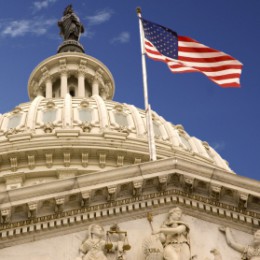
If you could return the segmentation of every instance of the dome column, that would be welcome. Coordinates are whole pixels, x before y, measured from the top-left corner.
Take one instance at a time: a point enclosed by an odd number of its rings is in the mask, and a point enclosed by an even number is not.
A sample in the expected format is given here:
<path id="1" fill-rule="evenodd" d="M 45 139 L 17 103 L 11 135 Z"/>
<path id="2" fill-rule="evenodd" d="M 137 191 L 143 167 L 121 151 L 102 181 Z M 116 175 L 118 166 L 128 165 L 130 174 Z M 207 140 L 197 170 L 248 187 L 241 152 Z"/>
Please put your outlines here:
<path id="1" fill-rule="evenodd" d="M 85 76 L 83 72 L 79 72 L 78 75 L 78 96 L 81 97 L 85 97 Z"/>
<path id="2" fill-rule="evenodd" d="M 68 91 L 68 73 L 67 68 L 66 59 L 62 59 L 60 60 L 59 61 L 60 78 L 61 83 L 60 88 L 61 93 L 61 97 L 64 98 L 66 95 Z"/>
<path id="3" fill-rule="evenodd" d="M 92 83 L 92 95 L 99 95 L 99 84 L 98 80 L 95 79 Z"/>
<path id="4" fill-rule="evenodd" d="M 41 70 L 42 74 L 41 81 L 42 82 L 41 85 L 45 84 L 45 97 L 48 98 L 52 98 L 52 79 L 49 71 L 47 67 L 45 65 Z"/>
<path id="5" fill-rule="evenodd" d="M 87 66 L 86 68 L 87 63 L 88 62 L 82 59 L 79 64 L 78 71 L 78 96 L 80 97 L 84 97 L 86 96 L 85 85 L 85 81 Z"/>
<path id="6" fill-rule="evenodd" d="M 100 70 L 96 71 L 96 72 L 93 78 L 92 85 L 92 95 L 99 95 L 100 83 L 102 80 L 102 76 L 100 72 Z"/>
<path id="7" fill-rule="evenodd" d="M 61 96 L 63 99 L 66 95 L 68 91 L 68 77 L 67 72 L 63 71 L 61 74 Z"/>
<path id="8" fill-rule="evenodd" d="M 45 83 L 46 91 L 46 98 L 52 98 L 52 81 L 50 77 L 48 78 L 47 79 Z"/>

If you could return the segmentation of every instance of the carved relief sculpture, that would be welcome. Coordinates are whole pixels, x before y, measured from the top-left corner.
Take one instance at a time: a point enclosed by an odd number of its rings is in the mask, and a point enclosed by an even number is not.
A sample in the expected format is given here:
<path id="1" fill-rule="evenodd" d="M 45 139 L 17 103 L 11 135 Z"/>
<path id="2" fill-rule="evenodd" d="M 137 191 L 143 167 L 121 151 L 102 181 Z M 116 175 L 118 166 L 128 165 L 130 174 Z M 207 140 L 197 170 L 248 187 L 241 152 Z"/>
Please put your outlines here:
<path id="1" fill-rule="evenodd" d="M 121 231 L 118 225 L 116 224 L 112 226 L 111 226 L 109 231 L 107 231 L 107 239 L 106 244 L 107 254 L 108 260 L 126 260 L 126 251 L 130 250 L 132 248 L 129 244 L 126 231 Z"/>
<path id="2" fill-rule="evenodd" d="M 125 251 L 132 249 L 128 242 L 127 235 L 127 231 L 121 231 L 117 225 L 112 226 L 109 231 L 108 230 L 105 239 L 105 232 L 102 226 L 95 224 L 89 225 L 88 234 L 88 238 L 84 241 L 80 247 L 80 257 L 77 258 L 77 260 L 126 260 Z"/>
<path id="3" fill-rule="evenodd" d="M 89 226 L 89 231 L 88 229 L 89 234 L 88 238 L 84 241 L 80 247 L 81 257 L 82 260 L 107 260 L 107 258 L 104 253 L 105 251 L 105 246 L 106 242 L 104 238 L 104 228 L 98 225 L 94 224 Z"/>
<path id="4" fill-rule="evenodd" d="M 224 233 L 226 237 L 227 244 L 235 250 L 241 253 L 242 254 L 241 257 L 242 260 L 260 260 L 260 229 L 255 232 L 254 234 L 253 243 L 250 245 L 243 245 L 235 241 L 232 235 L 231 230 L 227 227 L 219 227 L 220 231 L 224 232 Z"/>
<path id="5" fill-rule="evenodd" d="M 163 258 L 160 259 L 169 260 L 190 260 L 191 258 L 190 246 L 189 237 L 189 229 L 188 225 L 181 221 L 182 214 L 182 210 L 177 207 L 169 211 L 167 218 L 163 223 L 160 229 L 152 232 L 153 235 L 158 235 L 158 236 L 163 247 Z M 158 255 L 161 248 L 157 247 Z M 148 256 L 146 259 L 155 259 Z M 147 254 L 152 256 L 152 252 Z M 156 242 L 155 238 L 153 242 Z"/>

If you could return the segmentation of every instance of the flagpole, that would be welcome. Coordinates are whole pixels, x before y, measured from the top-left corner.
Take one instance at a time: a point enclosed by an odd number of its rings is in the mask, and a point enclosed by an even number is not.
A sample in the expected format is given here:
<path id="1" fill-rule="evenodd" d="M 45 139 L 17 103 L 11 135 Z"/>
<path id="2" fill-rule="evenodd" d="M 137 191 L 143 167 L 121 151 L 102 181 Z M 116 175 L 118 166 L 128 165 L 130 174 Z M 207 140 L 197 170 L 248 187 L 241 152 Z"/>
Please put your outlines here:
<path id="1" fill-rule="evenodd" d="M 141 8 L 139 7 L 136 9 L 139 20 L 140 37 L 141 47 L 142 66 L 143 86 L 144 96 L 144 100 L 146 116 L 147 131 L 149 148 L 150 160 L 155 161 L 156 159 L 156 150 L 154 136 L 154 132 L 152 118 L 151 107 L 148 101 L 148 95 L 147 78 L 146 61 L 145 57 L 144 38 L 144 34 L 143 27 L 141 19 Z"/>

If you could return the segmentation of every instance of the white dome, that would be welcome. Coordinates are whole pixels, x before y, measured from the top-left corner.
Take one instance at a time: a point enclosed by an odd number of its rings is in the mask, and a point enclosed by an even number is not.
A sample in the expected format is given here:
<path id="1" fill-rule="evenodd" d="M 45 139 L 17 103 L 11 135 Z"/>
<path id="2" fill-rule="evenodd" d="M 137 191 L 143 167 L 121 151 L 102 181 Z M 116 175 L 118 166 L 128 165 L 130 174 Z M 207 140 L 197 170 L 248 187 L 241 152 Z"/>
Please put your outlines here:
<path id="1" fill-rule="evenodd" d="M 112 98 L 114 91 L 114 83 L 111 73 L 102 63 L 89 56 L 79 53 L 72 54 L 68 53 L 61 53 L 49 58 L 38 65 L 31 75 L 28 86 L 29 90 L 29 96 L 33 99 L 33 87 L 39 90 L 36 97 L 31 102 L 20 104 L 11 112 L 0 115 L 0 138 L 1 170 L 4 174 L 2 178 L 8 178 L 9 188 L 17 187 L 9 180 L 12 175 L 23 180 L 23 185 L 31 185 L 44 179 L 44 181 L 53 180 L 64 174 L 68 175 L 83 174 L 149 161 L 149 153 L 146 128 L 145 112 L 132 105 L 118 103 L 108 99 Z M 194 137 L 189 136 L 181 125 L 173 125 L 155 112 L 152 112 L 156 146 L 158 160 L 172 157 L 177 154 L 191 161 L 212 165 L 228 172 L 232 172 L 227 164 L 213 148 L 206 143 Z M 90 91 L 81 92 L 84 96 L 80 97 L 79 85 L 75 78 L 71 83 L 74 88 L 72 95 L 67 92 L 62 97 L 62 79 L 56 87 L 54 83 L 64 71 L 58 69 L 61 58 L 67 65 L 67 75 L 79 75 L 76 64 L 84 64 L 84 83 L 90 86 Z M 107 84 L 110 86 L 106 96 L 100 94 L 100 90 Z M 98 79 L 93 74 L 96 70 L 103 71 Z M 48 93 L 48 78 L 52 83 Z M 55 98 L 53 92 L 54 86 L 56 90 Z M 68 90 L 68 84 L 64 90 Z M 50 95 L 51 92 L 51 97 L 43 97 Z M 98 80 L 99 85 L 95 85 Z"/>

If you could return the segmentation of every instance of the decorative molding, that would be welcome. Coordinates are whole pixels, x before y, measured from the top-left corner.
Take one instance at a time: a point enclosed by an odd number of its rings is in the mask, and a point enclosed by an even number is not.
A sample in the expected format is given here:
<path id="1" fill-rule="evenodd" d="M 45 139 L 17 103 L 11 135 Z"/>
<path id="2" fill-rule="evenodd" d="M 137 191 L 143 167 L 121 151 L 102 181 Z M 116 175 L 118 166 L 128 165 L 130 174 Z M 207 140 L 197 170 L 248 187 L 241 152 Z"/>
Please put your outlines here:
<path id="1" fill-rule="evenodd" d="M 190 193 L 192 193 L 194 188 L 194 178 L 192 178 L 184 176 L 184 188 L 185 192 Z"/>
<path id="2" fill-rule="evenodd" d="M 249 195 L 244 193 L 239 193 L 239 198 L 238 207 L 242 209 L 246 209 L 248 205 L 248 199 Z"/>
<path id="3" fill-rule="evenodd" d="M 17 171 L 18 163 L 17 157 L 11 157 L 9 158 L 10 162 L 11 169 L 14 173 L 14 171 Z"/>
<path id="4" fill-rule="evenodd" d="M 125 218 L 129 219 L 129 216 L 134 216 L 143 212 L 151 211 L 152 208 L 158 213 L 166 212 L 170 208 L 174 206 L 180 206 L 185 212 L 187 211 L 199 215 L 202 220 L 205 219 L 206 215 L 211 216 L 211 221 L 213 221 L 220 218 L 225 220 L 231 226 L 243 226 L 245 231 L 248 231 L 248 227 L 253 227 L 254 230 L 259 229 L 260 223 L 260 214 L 241 210 L 235 207 L 214 201 L 209 199 L 189 194 L 176 190 L 162 192 L 144 195 L 135 198 L 123 199 L 109 202 L 104 204 L 94 205 L 68 211 L 57 210 L 55 214 L 39 217 L 25 221 L 23 221 L 12 223 L 6 223 L 5 219 L 10 215 L 10 208 L 1 209 L 2 223 L 0 227 L 0 235 L 1 239 L 0 243 L 0 247 L 4 246 L 5 240 L 7 243 L 10 239 L 14 239 L 21 235 L 30 234 L 41 231 L 47 231 L 54 227 L 59 228 L 66 227 L 70 224 L 80 224 L 87 223 L 94 220 L 101 219 L 105 221 L 110 220 L 114 216 L 121 219 Z M 59 197 L 55 200 L 57 206 L 63 208 L 65 199 L 63 197 Z M 82 199 L 88 201 L 90 197 L 89 191 L 82 194 Z M 110 187 L 113 195 L 115 192 L 114 187 Z"/>
<path id="5" fill-rule="evenodd" d="M 90 104 L 88 100 L 84 98 L 85 99 L 82 99 L 81 103 L 80 101 L 79 107 L 86 108 L 90 106 Z"/>
<path id="6" fill-rule="evenodd" d="M 168 175 L 161 175 L 158 177 L 159 181 L 159 190 L 161 191 L 165 191 L 167 187 Z"/>
<path id="7" fill-rule="evenodd" d="M 34 169 L 35 167 L 35 155 L 29 154 L 31 155 L 26 156 L 28 157 L 28 165 L 29 169 Z"/>
<path id="8" fill-rule="evenodd" d="M 106 166 L 106 162 L 107 152 L 105 151 L 100 151 L 99 153 L 98 151 L 99 159 L 99 164 L 101 168 L 104 168 Z"/>
<path id="9" fill-rule="evenodd" d="M 36 218 L 37 214 L 37 212 L 38 202 L 35 201 L 27 203 L 29 212 L 28 213 L 28 217 L 31 219 Z"/>
<path id="10" fill-rule="evenodd" d="M 83 167 L 87 167 L 88 165 L 88 161 L 89 153 L 87 152 L 83 152 L 81 155 L 81 159 L 82 165 Z"/>
<path id="11" fill-rule="evenodd" d="M 11 215 L 11 208 L 4 208 L 0 210 L 1 212 L 1 216 L 2 220 L 1 218 L 3 224 L 8 223 Z"/>
<path id="12" fill-rule="evenodd" d="M 84 75 L 85 77 L 87 69 L 87 64 L 88 64 L 87 60 L 85 60 L 81 59 L 78 66 L 78 73 L 80 73 Z"/>
<path id="13" fill-rule="evenodd" d="M 83 207 L 89 207 L 91 198 L 91 193 L 90 191 L 86 191 L 81 193 L 82 199 L 82 203 L 81 203 Z"/>
<path id="14" fill-rule="evenodd" d="M 140 196 L 142 193 L 143 184 L 143 180 L 138 180 L 140 181 L 134 181 L 133 184 L 134 189 L 133 190 L 133 196 L 136 197 Z"/>
<path id="15" fill-rule="evenodd" d="M 80 124 L 80 128 L 81 128 L 83 132 L 88 133 L 92 131 L 90 130 L 94 127 L 93 126 L 91 123 L 87 122 L 83 122 Z"/>
<path id="16" fill-rule="evenodd" d="M 53 163 L 53 154 L 51 153 L 46 153 L 45 156 L 46 160 L 46 164 L 47 168 L 48 168 L 52 167 Z"/>
<path id="17" fill-rule="evenodd" d="M 16 106 L 11 112 L 13 114 L 17 114 L 21 112 L 22 112 L 22 108 L 20 106 Z"/>
<path id="18" fill-rule="evenodd" d="M 222 187 L 220 185 L 216 185 L 212 184 L 211 187 L 211 197 L 217 201 L 221 200 L 220 199 L 220 196 Z"/>
<path id="19" fill-rule="evenodd" d="M 124 165 L 124 161 L 125 155 L 124 154 L 121 154 L 117 155 L 117 167 L 122 167 Z"/>
<path id="20" fill-rule="evenodd" d="M 48 122 L 43 125 L 43 129 L 45 133 L 52 133 L 55 127 L 53 123 Z"/>
<path id="21" fill-rule="evenodd" d="M 42 85 L 44 83 L 48 80 L 51 80 L 52 78 L 48 69 L 45 65 L 41 70 L 42 74 L 40 81 Z"/>
<path id="22" fill-rule="evenodd" d="M 134 160 L 134 164 L 140 164 L 142 162 L 142 158 L 140 157 L 135 157 Z"/>
<path id="23" fill-rule="evenodd" d="M 115 201 L 116 198 L 117 186 L 109 186 L 108 188 L 107 186 L 108 195 L 107 200 L 111 202 L 111 201 Z"/>
<path id="24" fill-rule="evenodd" d="M 63 209 L 65 201 L 65 197 L 57 197 L 59 198 L 55 198 L 56 208 L 56 212 L 63 212 Z"/>
<path id="25" fill-rule="evenodd" d="M 48 109 L 52 109 L 56 107 L 56 105 L 54 101 L 53 100 L 49 100 L 46 104 L 46 108 Z"/>
<path id="26" fill-rule="evenodd" d="M 61 74 L 67 74 L 68 72 L 67 68 L 66 59 L 60 59 L 59 62 L 59 69 Z"/>
<path id="27" fill-rule="evenodd" d="M 71 162 L 71 153 L 69 152 L 65 152 L 63 153 L 64 161 L 64 165 L 65 167 L 69 167 Z"/>

